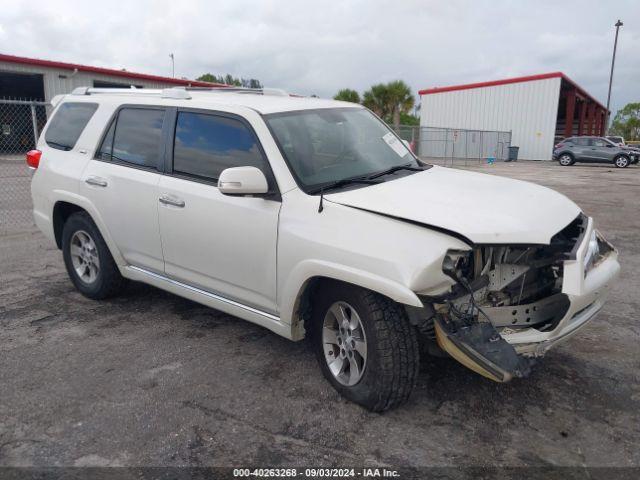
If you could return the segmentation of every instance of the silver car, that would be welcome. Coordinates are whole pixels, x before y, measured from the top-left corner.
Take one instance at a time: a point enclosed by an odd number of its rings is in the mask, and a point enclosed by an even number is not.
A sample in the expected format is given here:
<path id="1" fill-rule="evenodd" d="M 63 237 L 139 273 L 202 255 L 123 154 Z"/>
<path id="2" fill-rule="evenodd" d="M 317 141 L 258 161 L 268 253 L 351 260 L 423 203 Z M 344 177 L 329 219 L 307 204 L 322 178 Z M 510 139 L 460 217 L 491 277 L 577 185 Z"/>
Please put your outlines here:
<path id="1" fill-rule="evenodd" d="M 611 163 L 620 168 L 624 168 L 631 164 L 637 162 L 639 154 L 633 150 L 625 147 L 618 146 L 606 138 L 602 137 L 580 136 L 582 137 L 570 137 L 562 141 L 554 147 L 553 158 L 559 161 L 560 165 L 569 166 L 577 162 L 600 163 Z"/>

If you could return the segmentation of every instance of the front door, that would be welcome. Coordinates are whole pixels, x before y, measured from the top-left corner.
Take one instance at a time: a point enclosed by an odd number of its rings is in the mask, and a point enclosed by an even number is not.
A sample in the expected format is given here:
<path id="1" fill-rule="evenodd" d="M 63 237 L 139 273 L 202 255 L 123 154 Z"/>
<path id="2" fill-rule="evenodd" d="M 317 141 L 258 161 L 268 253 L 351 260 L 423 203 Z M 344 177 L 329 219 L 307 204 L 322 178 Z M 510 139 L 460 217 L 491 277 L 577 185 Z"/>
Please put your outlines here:
<path id="1" fill-rule="evenodd" d="M 612 161 L 614 149 L 612 144 L 607 141 L 603 139 L 597 138 L 592 138 L 590 141 L 591 156 L 595 162 L 608 162 Z"/>
<path id="2" fill-rule="evenodd" d="M 174 279 L 270 313 L 277 313 L 276 300 L 276 261 L 278 218 L 281 202 L 275 197 L 249 197 L 224 195 L 217 189 L 217 179 L 223 169 L 236 166 L 254 166 L 260 168 L 269 180 L 271 190 L 276 188 L 266 159 L 255 134 L 247 122 L 234 115 L 191 110 L 179 110 L 176 118 L 174 140 L 168 173 L 159 182 L 159 220 L 166 275 Z"/>

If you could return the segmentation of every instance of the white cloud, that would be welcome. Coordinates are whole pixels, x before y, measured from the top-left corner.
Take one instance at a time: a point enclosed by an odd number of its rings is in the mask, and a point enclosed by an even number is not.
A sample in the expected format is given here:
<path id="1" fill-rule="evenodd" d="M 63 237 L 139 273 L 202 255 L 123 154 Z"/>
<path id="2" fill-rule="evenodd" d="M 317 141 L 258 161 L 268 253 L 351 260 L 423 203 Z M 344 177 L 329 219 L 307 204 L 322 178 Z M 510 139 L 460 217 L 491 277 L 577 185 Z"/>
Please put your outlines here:
<path id="1" fill-rule="evenodd" d="M 193 78 L 207 72 L 259 78 L 263 83 L 301 93 L 331 96 L 340 88 L 349 87 L 362 91 L 374 83 L 402 77 L 416 90 L 423 88 L 561 70 L 604 103 L 606 94 L 615 20 L 619 16 L 628 23 L 621 30 L 612 103 L 614 109 L 640 98 L 637 80 L 640 75 L 640 28 L 633 22 L 640 17 L 640 4 L 636 1 L 603 2 L 593 1 L 537 2 L 489 1 L 407 1 L 391 3 L 379 0 L 346 2 L 266 1 L 231 0 L 227 1 L 108 1 L 97 5 L 75 0 L 51 0 L 44 2 L 10 2 L 0 10 L 0 52 L 166 75 L 170 74 L 169 52 L 175 53 L 177 75 Z"/>

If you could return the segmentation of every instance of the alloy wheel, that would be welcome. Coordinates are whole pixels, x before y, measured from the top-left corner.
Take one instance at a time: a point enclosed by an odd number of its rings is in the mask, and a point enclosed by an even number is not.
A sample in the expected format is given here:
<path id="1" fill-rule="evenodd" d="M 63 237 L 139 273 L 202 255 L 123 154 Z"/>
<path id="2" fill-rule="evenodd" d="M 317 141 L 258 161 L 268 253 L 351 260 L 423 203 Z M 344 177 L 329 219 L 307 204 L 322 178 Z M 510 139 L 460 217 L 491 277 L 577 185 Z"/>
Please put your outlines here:
<path id="1" fill-rule="evenodd" d="M 617 167 L 622 168 L 626 167 L 628 164 L 628 160 L 624 157 L 618 157 L 617 159 L 616 157 L 615 163 Z"/>
<path id="2" fill-rule="evenodd" d="M 572 158 L 568 155 L 562 155 L 559 160 L 560 164 L 564 166 L 569 166 L 572 162 Z"/>
<path id="3" fill-rule="evenodd" d="M 100 264 L 97 249 L 94 241 L 90 235 L 84 230 L 77 230 L 72 236 L 70 242 L 70 254 L 72 263 L 75 271 L 78 276 L 84 283 L 89 284 L 95 282 L 98 277 L 100 269 Z"/>
<path id="4" fill-rule="evenodd" d="M 322 332 L 322 338 L 325 360 L 334 378 L 340 383 L 347 386 L 353 386 L 359 382 L 365 371 L 367 360 L 367 346 L 366 337 L 361 318 L 353 307 L 345 302 L 339 301 L 332 304 L 324 318 Z"/>

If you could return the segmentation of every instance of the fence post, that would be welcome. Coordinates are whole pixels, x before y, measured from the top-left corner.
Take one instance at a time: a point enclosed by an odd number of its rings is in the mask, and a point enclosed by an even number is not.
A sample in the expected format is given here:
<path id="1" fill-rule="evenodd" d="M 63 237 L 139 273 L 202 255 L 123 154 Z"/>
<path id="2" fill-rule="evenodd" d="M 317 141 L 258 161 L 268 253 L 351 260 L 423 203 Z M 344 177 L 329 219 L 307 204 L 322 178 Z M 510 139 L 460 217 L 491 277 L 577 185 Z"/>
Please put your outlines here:
<path id="1" fill-rule="evenodd" d="M 38 137 L 38 131 L 37 122 L 36 111 L 35 107 L 32 103 L 30 106 L 31 113 L 32 125 L 34 137 L 34 141 L 33 148 L 37 147 Z"/>

